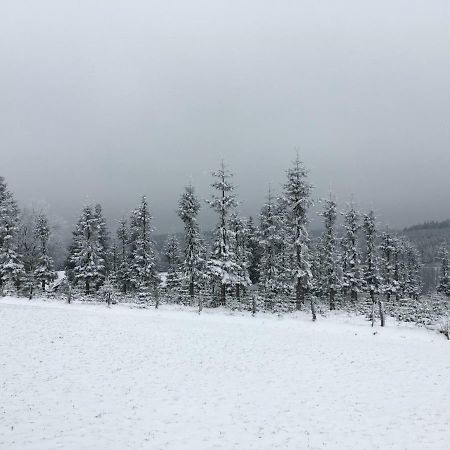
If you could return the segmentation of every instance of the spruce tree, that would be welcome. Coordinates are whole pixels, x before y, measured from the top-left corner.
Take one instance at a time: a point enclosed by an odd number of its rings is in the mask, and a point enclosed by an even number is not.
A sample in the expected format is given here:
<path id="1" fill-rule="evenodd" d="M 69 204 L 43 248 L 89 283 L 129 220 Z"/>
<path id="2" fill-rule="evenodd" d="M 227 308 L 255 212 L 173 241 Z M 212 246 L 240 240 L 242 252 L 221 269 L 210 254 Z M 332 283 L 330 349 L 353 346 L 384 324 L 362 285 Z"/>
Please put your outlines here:
<path id="1" fill-rule="evenodd" d="M 385 231 L 381 237 L 380 250 L 382 266 L 382 284 L 381 289 L 389 302 L 391 295 L 395 293 L 396 290 L 393 276 L 394 268 L 393 261 L 395 248 L 395 244 L 394 240 L 389 231 Z"/>
<path id="2" fill-rule="evenodd" d="M 106 220 L 103 214 L 102 206 L 100 204 L 96 204 L 94 210 L 95 217 L 97 221 L 98 235 L 98 239 L 100 247 L 100 256 L 104 262 L 103 277 L 106 278 L 109 273 L 111 269 L 112 261 L 112 255 L 110 247 L 110 236 Z"/>
<path id="3" fill-rule="evenodd" d="M 37 217 L 34 232 L 36 240 L 38 244 L 38 251 L 39 255 L 37 265 L 34 271 L 34 276 L 37 282 L 39 282 L 43 291 L 45 291 L 48 285 L 57 278 L 57 275 L 53 268 L 53 261 L 48 252 L 48 243 L 50 235 L 50 229 L 46 215 L 44 213 L 40 213 Z"/>
<path id="4" fill-rule="evenodd" d="M 147 301 L 151 290 L 157 289 L 160 280 L 156 270 L 155 254 L 151 237 L 151 216 L 147 199 L 143 196 L 139 207 L 133 211 L 130 221 L 130 281 L 133 288 L 137 291 L 139 298 L 143 301 Z"/>
<path id="5" fill-rule="evenodd" d="M 204 260 L 201 255 L 202 251 L 202 245 L 197 217 L 200 209 L 200 204 L 197 198 L 193 187 L 190 185 L 185 188 L 185 190 L 179 202 L 178 215 L 184 224 L 184 255 L 183 268 L 184 276 L 188 282 L 189 294 L 192 300 L 195 294 L 195 290 L 199 283 L 203 274 L 202 269 L 204 264 Z"/>
<path id="6" fill-rule="evenodd" d="M 350 297 L 353 304 L 356 304 L 358 299 L 358 295 L 362 287 L 362 282 L 360 270 L 360 262 L 358 244 L 358 233 L 360 229 L 360 215 L 352 202 L 348 210 L 348 211 L 344 213 L 344 228 L 345 234 L 343 239 L 346 263 L 343 274 L 343 285 L 350 294 Z"/>
<path id="7" fill-rule="evenodd" d="M 261 248 L 259 244 L 259 231 L 257 227 L 254 223 L 253 217 L 249 217 L 246 225 L 248 240 L 249 262 L 248 273 L 249 271 L 249 277 L 252 284 L 258 284 L 260 277 L 260 264 L 262 253 Z"/>
<path id="8" fill-rule="evenodd" d="M 232 213 L 230 217 L 230 231 L 231 229 L 230 238 L 231 244 L 234 256 L 234 262 L 236 265 L 236 281 L 235 279 L 236 297 L 239 299 L 241 295 L 241 290 L 251 285 L 248 268 L 250 264 L 249 233 L 246 220 L 239 217 L 236 213 Z"/>
<path id="9" fill-rule="evenodd" d="M 421 292 L 422 287 L 421 276 L 421 266 L 419 253 L 415 246 L 410 243 L 412 242 L 407 242 L 405 255 L 406 261 L 406 279 L 405 292 L 411 299 L 418 300 Z"/>
<path id="10" fill-rule="evenodd" d="M 294 278 L 296 301 L 296 308 L 300 310 L 311 285 L 312 277 L 309 250 L 309 237 L 306 229 L 307 219 L 307 210 L 312 205 L 312 201 L 310 197 L 312 187 L 307 180 L 307 171 L 297 154 L 297 157 L 292 166 L 287 172 L 287 180 L 284 186 L 284 195 L 286 202 L 288 216 L 292 225 L 290 242 L 293 259 L 292 273 Z"/>
<path id="11" fill-rule="evenodd" d="M 35 270 L 38 264 L 39 255 L 38 244 L 34 230 L 38 216 L 34 210 L 23 209 L 19 217 L 19 222 L 17 242 L 17 250 L 24 268 L 24 274 L 22 280 L 22 287 L 25 287 L 30 300 L 33 296 L 36 281 L 35 276 Z"/>
<path id="12" fill-rule="evenodd" d="M 209 272 L 212 277 L 220 287 L 220 299 L 218 304 L 222 305 L 226 305 L 226 295 L 227 287 L 235 284 L 238 276 L 238 272 L 239 268 L 235 262 L 235 256 L 230 246 L 230 241 L 229 218 L 230 213 L 237 205 L 236 199 L 234 193 L 234 186 L 231 181 L 233 174 L 226 169 L 223 161 L 219 169 L 211 174 L 215 179 L 211 186 L 214 190 L 212 195 L 212 199 L 208 202 L 211 207 L 219 216 L 219 220 L 215 232 L 215 236 L 212 255 L 208 263 Z"/>
<path id="13" fill-rule="evenodd" d="M 129 243 L 129 234 L 126 219 L 122 219 L 117 230 L 117 240 L 118 244 L 117 253 L 117 269 L 115 278 L 115 282 L 125 295 L 128 291 L 129 285 L 130 271 L 129 262 L 130 264 Z"/>
<path id="14" fill-rule="evenodd" d="M 265 296 L 271 299 L 277 293 L 279 280 L 277 268 L 277 252 L 280 241 L 278 234 L 276 206 L 270 190 L 269 190 L 266 202 L 261 209 L 260 218 L 260 240 L 259 245 L 261 249 L 260 268 L 260 286 Z"/>
<path id="15" fill-rule="evenodd" d="M 321 214 L 323 219 L 324 229 L 323 235 L 321 241 L 321 248 L 322 252 L 318 252 L 322 255 L 323 266 L 321 279 L 323 280 L 323 289 L 329 302 L 330 311 L 336 309 L 336 297 L 339 287 L 339 279 L 337 269 L 337 259 L 336 234 L 335 229 L 337 217 L 337 203 L 331 197 L 324 201 L 324 208 Z"/>
<path id="16" fill-rule="evenodd" d="M 439 251 L 439 256 L 441 263 L 439 281 L 437 292 L 438 292 L 447 296 L 450 296 L 450 267 L 449 254 L 446 246 L 444 244 Z"/>
<path id="17" fill-rule="evenodd" d="M 366 246 L 364 273 L 365 288 L 369 293 L 372 303 L 372 326 L 374 325 L 375 317 L 375 312 L 376 296 L 380 291 L 381 280 L 378 269 L 378 260 L 376 248 L 376 224 L 375 215 L 373 211 L 363 216 L 363 227 L 365 232 Z M 380 298 L 378 298 L 379 311 L 381 322 L 381 326 L 385 325 L 383 305 Z"/>
<path id="18" fill-rule="evenodd" d="M 19 210 L 16 202 L 12 194 L 8 189 L 7 185 L 3 177 L 0 177 L 0 286 L 6 294 L 12 294 L 15 289 L 19 289 L 25 273 L 23 264 L 20 256 L 18 252 L 18 244 L 17 240 L 19 228 Z"/>
<path id="19" fill-rule="evenodd" d="M 166 281 L 168 290 L 173 294 L 178 288 L 180 283 L 180 275 L 179 271 L 180 265 L 180 245 L 175 235 L 169 235 L 164 245 L 163 252 L 165 257 L 168 264 L 167 276 Z"/>
<path id="20" fill-rule="evenodd" d="M 70 257 L 73 264 L 73 274 L 75 283 L 82 283 L 86 294 L 89 294 L 94 287 L 97 291 L 105 279 L 105 272 L 104 249 L 100 241 L 100 223 L 98 215 L 93 207 L 89 205 L 83 208 L 81 215 L 74 233 L 74 242 L 72 246 L 73 255 Z"/>

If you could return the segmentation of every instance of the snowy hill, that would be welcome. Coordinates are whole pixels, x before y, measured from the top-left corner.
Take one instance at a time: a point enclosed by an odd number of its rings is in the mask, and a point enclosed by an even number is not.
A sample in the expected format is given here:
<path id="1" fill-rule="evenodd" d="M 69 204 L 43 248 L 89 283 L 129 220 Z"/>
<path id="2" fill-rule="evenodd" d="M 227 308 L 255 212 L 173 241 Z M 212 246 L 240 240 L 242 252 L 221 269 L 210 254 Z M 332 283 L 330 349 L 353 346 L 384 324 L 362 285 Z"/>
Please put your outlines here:
<path id="1" fill-rule="evenodd" d="M 166 305 L 162 310 L 139 310 L 120 305 L 109 309 L 102 305 L 52 303 L 5 298 L 0 300 L 0 321 L 2 328 L 0 343 L 0 449 L 122 449 L 126 448 L 171 449 L 249 449 L 352 448 L 444 449 L 450 446 L 450 345 L 443 337 L 427 330 L 400 326 L 390 321 L 386 329 L 372 328 L 362 319 L 338 315 L 312 323 L 307 316 L 244 315 L 220 310 L 207 310 L 200 316 L 191 309 L 177 310 Z"/>

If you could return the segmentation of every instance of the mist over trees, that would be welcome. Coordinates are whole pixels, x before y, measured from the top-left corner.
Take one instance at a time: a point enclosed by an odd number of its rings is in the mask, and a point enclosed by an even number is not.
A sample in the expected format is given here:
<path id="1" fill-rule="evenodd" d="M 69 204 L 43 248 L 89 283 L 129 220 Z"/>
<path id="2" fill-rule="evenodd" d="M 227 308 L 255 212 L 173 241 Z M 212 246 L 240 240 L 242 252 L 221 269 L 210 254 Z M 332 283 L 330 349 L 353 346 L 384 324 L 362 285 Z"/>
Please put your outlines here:
<path id="1" fill-rule="evenodd" d="M 424 314 L 423 295 L 422 264 L 420 251 L 405 236 L 382 227 L 377 221 L 374 211 L 360 212 L 353 200 L 341 209 L 333 195 L 321 201 L 323 232 L 309 235 L 309 209 L 313 204 L 312 187 L 308 180 L 308 172 L 298 156 L 286 171 L 286 180 L 277 192 L 270 187 L 257 220 L 241 216 L 235 191 L 234 176 L 223 161 L 212 174 L 210 199 L 203 201 L 197 197 L 194 186 L 188 185 L 180 195 L 177 214 L 184 228 L 183 234 L 168 236 L 160 252 L 156 247 L 152 226 L 151 204 L 144 195 L 137 207 L 111 231 L 100 204 L 88 204 L 82 210 L 73 230 L 71 243 L 67 249 L 59 245 L 56 253 L 51 246 L 53 227 L 43 211 L 20 211 L 4 179 L 0 177 L 0 286 L 4 295 L 18 293 L 31 297 L 37 292 L 48 295 L 58 291 L 85 299 L 122 298 L 143 306 L 162 301 L 215 307 L 220 306 L 277 312 L 309 310 L 315 321 L 318 313 L 342 308 L 365 312 L 375 321 L 376 314 L 384 324 L 385 307 L 388 313 L 417 317 Z M 445 298 L 450 296 L 449 258 L 446 243 L 441 243 L 438 291 Z M 216 226 L 212 234 L 201 232 L 198 216 L 201 207 L 210 207 L 216 214 Z M 56 278 L 54 255 L 62 251 L 68 251 L 64 265 L 65 277 L 61 287 L 54 285 Z M 417 228 L 412 227 L 404 232 L 416 232 Z"/>

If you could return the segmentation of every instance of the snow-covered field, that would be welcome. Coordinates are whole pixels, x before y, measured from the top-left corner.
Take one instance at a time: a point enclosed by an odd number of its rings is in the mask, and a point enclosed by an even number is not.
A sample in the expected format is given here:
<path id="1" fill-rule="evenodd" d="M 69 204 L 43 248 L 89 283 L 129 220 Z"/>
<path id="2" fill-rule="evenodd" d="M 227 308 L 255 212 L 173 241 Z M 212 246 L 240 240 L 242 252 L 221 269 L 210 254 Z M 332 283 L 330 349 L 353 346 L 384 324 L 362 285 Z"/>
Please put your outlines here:
<path id="1" fill-rule="evenodd" d="M 207 311 L 201 316 L 190 310 L 159 309 L 137 310 L 118 305 L 108 309 L 104 305 L 68 304 L 0 298 L 0 449 L 123 449 L 128 448 L 169 449 L 257 449 L 349 448 L 450 449 L 450 344 L 443 337 L 426 330 L 402 327 L 388 321 L 387 329 L 371 329 L 367 322 L 342 315 L 311 322 L 307 316 L 292 317 L 233 315 L 225 311 Z"/>

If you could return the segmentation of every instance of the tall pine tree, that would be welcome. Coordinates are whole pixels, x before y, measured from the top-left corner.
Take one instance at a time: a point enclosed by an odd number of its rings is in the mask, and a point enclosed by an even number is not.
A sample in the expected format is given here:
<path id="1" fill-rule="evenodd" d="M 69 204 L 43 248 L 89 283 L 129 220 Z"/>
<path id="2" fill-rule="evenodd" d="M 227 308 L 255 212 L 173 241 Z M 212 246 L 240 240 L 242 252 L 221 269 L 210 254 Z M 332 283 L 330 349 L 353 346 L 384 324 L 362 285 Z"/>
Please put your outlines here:
<path id="1" fill-rule="evenodd" d="M 40 284 L 43 291 L 45 291 L 48 285 L 57 278 L 57 275 L 53 268 L 53 261 L 48 252 L 48 243 L 50 235 L 50 229 L 46 215 L 44 213 L 40 213 L 37 217 L 34 232 L 36 240 L 38 244 L 38 253 L 39 255 L 36 267 L 34 271 L 34 277 Z"/>
<path id="2" fill-rule="evenodd" d="M 286 200 L 287 211 L 292 226 L 291 231 L 291 249 L 293 257 L 293 264 L 292 269 L 295 287 L 296 303 L 296 308 L 300 310 L 311 285 L 312 277 L 309 250 L 309 236 L 306 228 L 307 220 L 307 210 L 312 205 L 312 201 L 310 197 L 312 187 L 307 180 L 307 171 L 298 155 L 292 166 L 287 172 L 287 180 L 284 186 L 284 196 Z"/>
<path id="3" fill-rule="evenodd" d="M 204 260 L 201 256 L 202 250 L 202 245 L 197 217 L 200 209 L 200 204 L 197 198 L 193 187 L 190 185 L 185 188 L 185 190 L 179 202 L 178 215 L 184 224 L 184 252 L 183 271 L 188 283 L 189 294 L 192 300 L 195 294 L 195 290 L 198 286 L 203 273 Z"/>
<path id="4" fill-rule="evenodd" d="M 147 301 L 151 291 L 157 289 L 160 280 L 156 270 L 156 265 L 155 254 L 151 237 L 152 228 L 151 227 L 151 216 L 147 199 L 143 196 L 139 207 L 133 211 L 130 221 L 130 278 L 131 284 L 138 294 L 141 301 Z"/>

